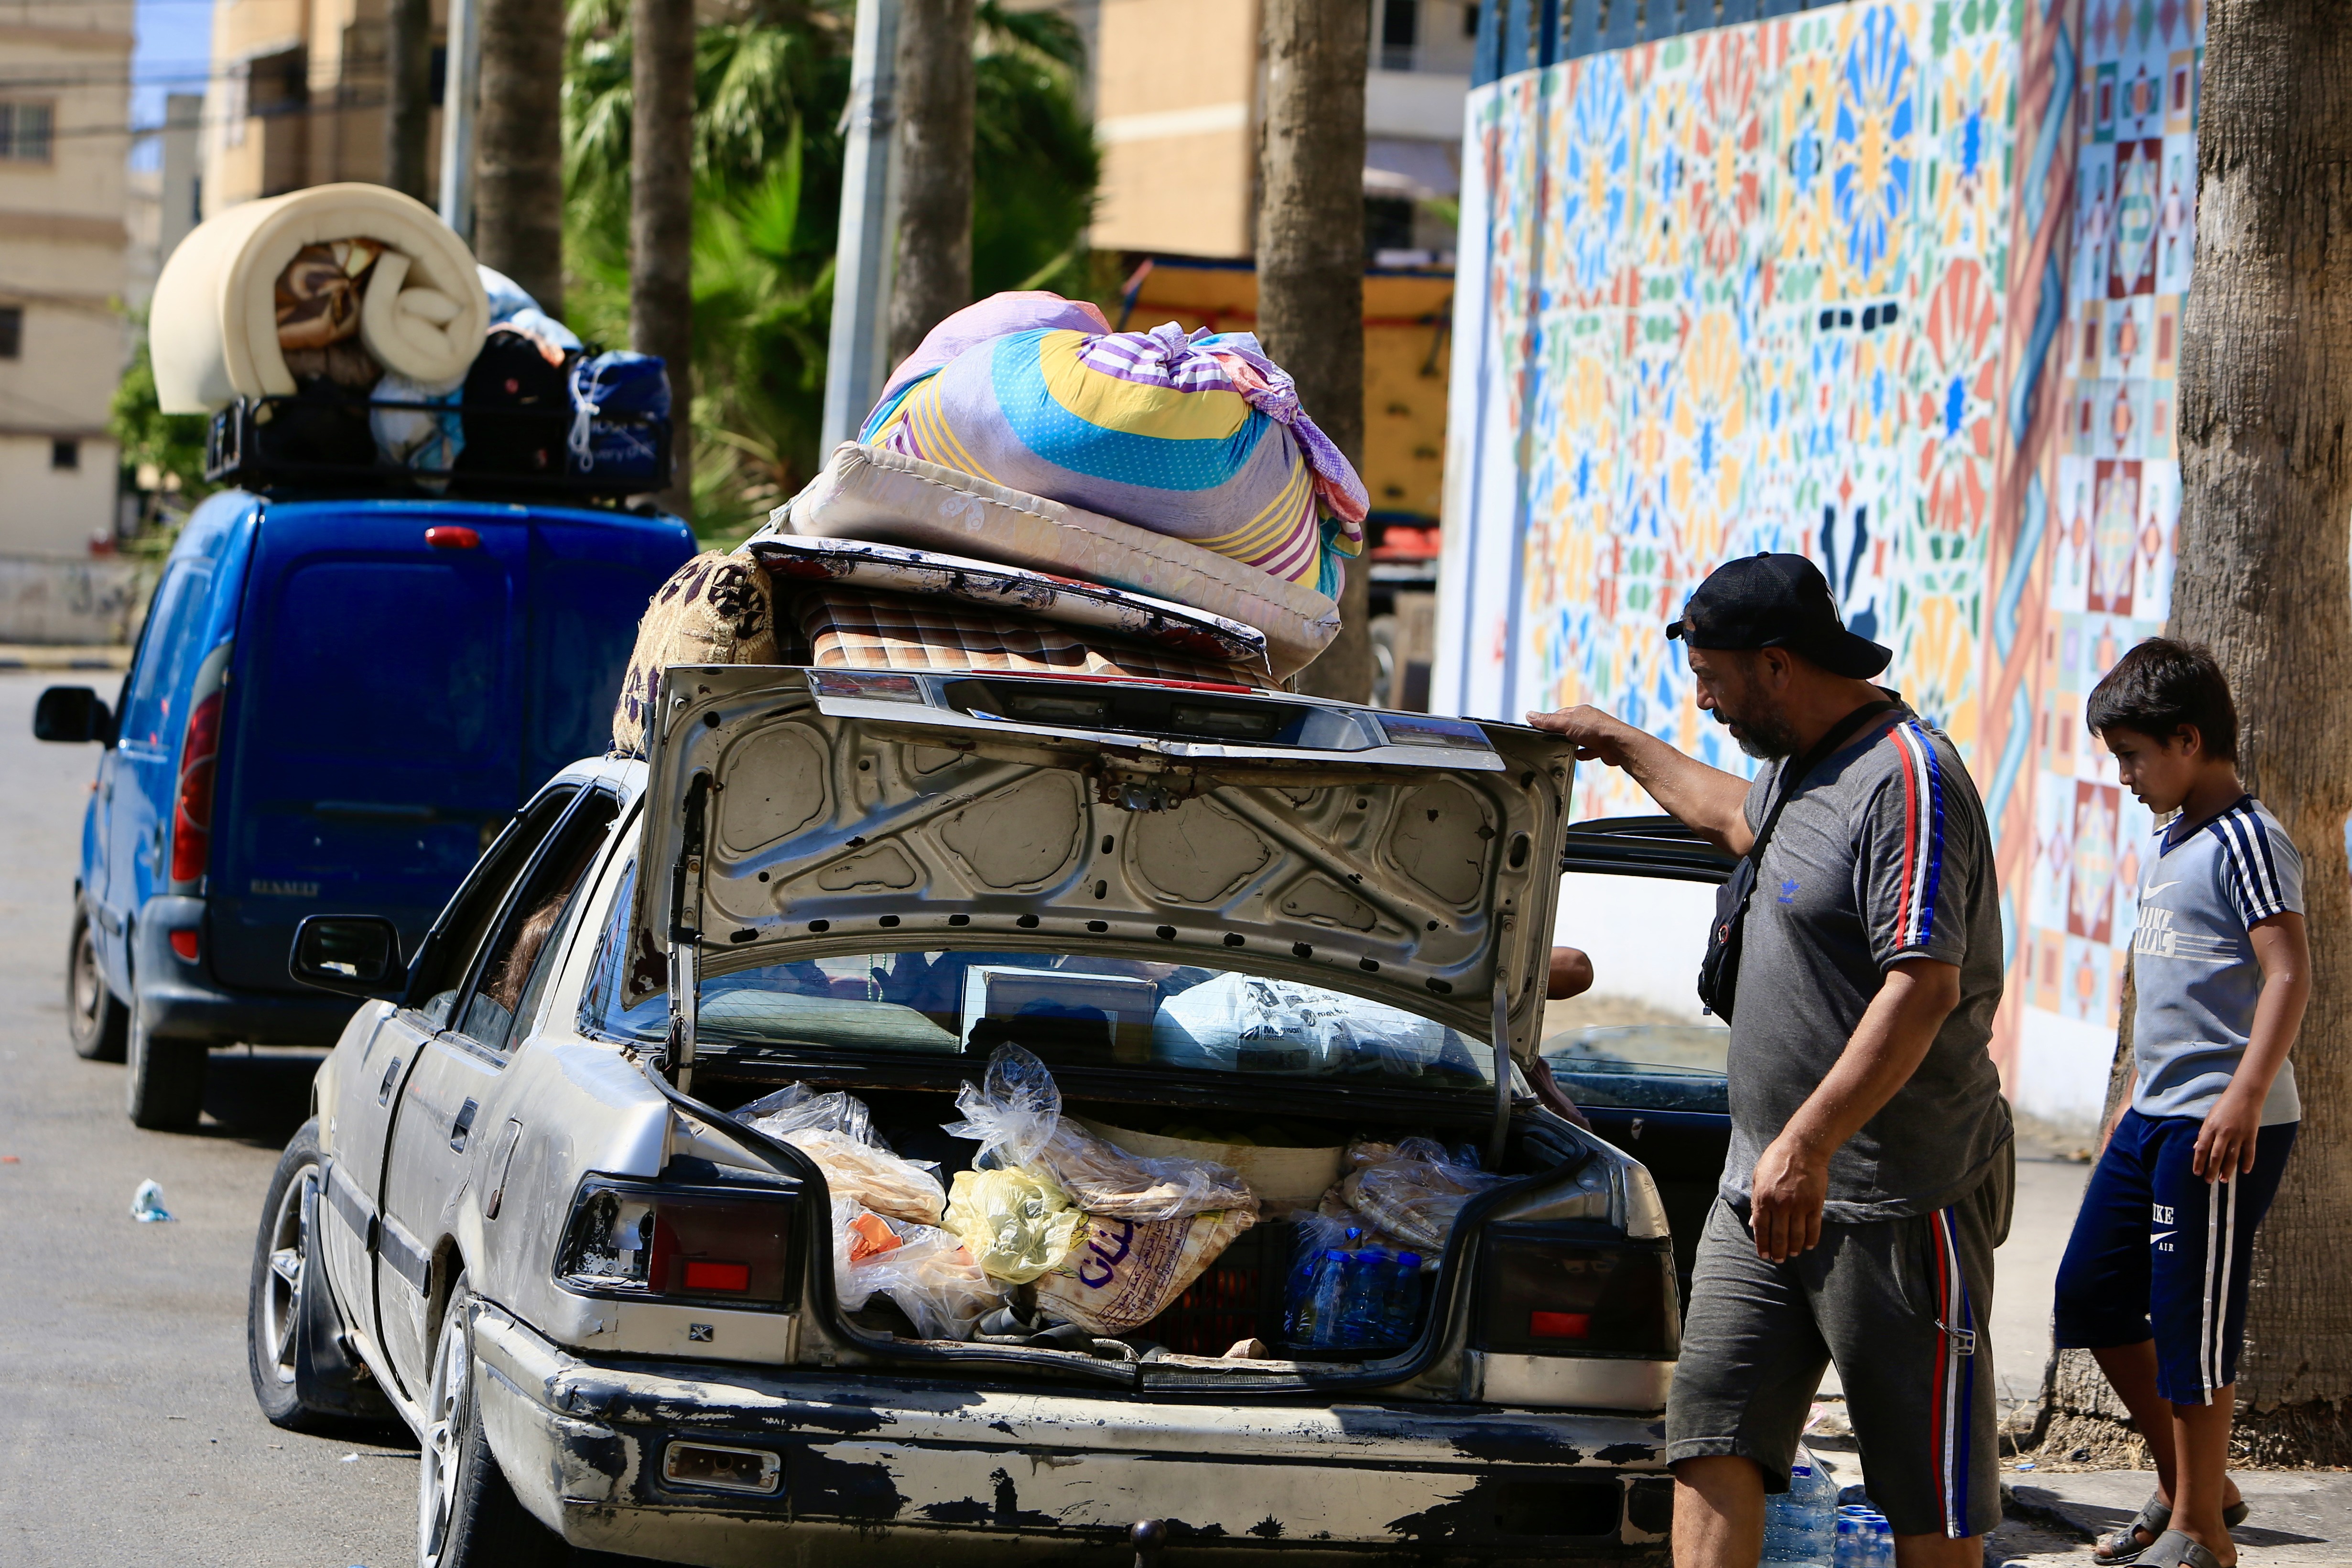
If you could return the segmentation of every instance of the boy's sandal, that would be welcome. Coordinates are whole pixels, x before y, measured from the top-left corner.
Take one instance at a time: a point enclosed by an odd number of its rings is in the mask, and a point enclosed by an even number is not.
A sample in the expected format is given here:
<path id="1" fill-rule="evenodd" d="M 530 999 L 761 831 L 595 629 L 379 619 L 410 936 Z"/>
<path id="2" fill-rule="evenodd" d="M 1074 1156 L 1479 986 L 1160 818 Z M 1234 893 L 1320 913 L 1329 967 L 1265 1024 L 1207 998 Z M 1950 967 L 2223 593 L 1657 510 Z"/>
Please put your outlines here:
<path id="1" fill-rule="evenodd" d="M 2152 1537 L 2160 1537 L 2167 1531 L 2173 1511 L 2158 1492 L 2152 1492 L 2137 1515 L 2121 1530 L 2099 1537 L 2095 1543 L 2095 1562 L 2105 1568 L 2138 1563 L 2144 1550 L 2138 1540 L 2138 1532 L 2144 1530 Z"/>
<path id="2" fill-rule="evenodd" d="M 2223 1568 L 2221 1564 L 2210 1551 L 2180 1531 L 2168 1530 L 2152 1544 L 2142 1552 L 2136 1560 L 2140 1568 Z"/>
<path id="3" fill-rule="evenodd" d="M 2221 1515 L 2225 1527 L 2233 1529 L 2243 1523 L 2250 1514 L 2250 1505 L 2242 1498 L 2239 1501 L 2225 1508 Z"/>

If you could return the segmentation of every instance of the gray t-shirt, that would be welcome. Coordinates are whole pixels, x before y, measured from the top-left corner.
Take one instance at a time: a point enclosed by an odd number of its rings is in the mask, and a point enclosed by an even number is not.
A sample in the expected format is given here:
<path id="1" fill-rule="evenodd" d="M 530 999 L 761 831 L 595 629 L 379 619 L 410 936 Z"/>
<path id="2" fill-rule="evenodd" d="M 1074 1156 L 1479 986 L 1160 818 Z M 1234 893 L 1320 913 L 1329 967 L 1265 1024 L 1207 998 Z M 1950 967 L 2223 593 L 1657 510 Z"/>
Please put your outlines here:
<path id="1" fill-rule="evenodd" d="M 1825 1220 L 1850 1223 L 1910 1217 L 1945 1207 L 1974 1189 L 2012 1132 L 1988 1043 L 2003 985 L 2002 939 L 1990 834 L 1975 787 L 1948 738 L 1903 706 L 1870 721 L 1853 742 L 1814 768 L 1785 808 L 1763 856 L 1745 923 L 1727 1064 L 1732 1136 L 1720 1191 L 1745 1214 L 1756 1160 L 1837 1062 L 1894 962 L 1921 956 L 1958 966 L 1961 998 L 1910 1081 L 1831 1158 Z M 1745 806 L 1750 828 L 1761 827 L 1790 762 L 1769 765 L 1753 783 Z"/>
<path id="2" fill-rule="evenodd" d="M 2304 912 L 2302 859 L 2288 833 L 2251 794 L 2167 847 L 2177 820 L 2159 829 L 2140 892 L 2133 961 L 2137 999 L 2133 1039 L 2137 1074 L 2132 1107 L 2147 1116 L 2206 1116 L 2236 1071 L 2247 1047 L 2263 978 L 2248 934 L 2253 925 L 2284 912 Z M 2263 1125 L 2298 1122 L 2302 1112 L 2291 1062 L 2283 1064 L 2262 1109 Z"/>

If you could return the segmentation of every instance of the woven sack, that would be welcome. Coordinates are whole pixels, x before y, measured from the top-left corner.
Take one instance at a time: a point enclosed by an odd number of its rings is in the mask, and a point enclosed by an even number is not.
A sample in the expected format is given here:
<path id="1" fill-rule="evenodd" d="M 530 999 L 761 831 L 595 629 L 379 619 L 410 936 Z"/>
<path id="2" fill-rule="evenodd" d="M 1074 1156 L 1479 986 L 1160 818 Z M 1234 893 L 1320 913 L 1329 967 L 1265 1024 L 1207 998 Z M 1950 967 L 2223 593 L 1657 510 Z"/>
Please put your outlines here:
<path id="1" fill-rule="evenodd" d="M 680 568 L 652 598 L 642 619 L 614 714 L 614 751 L 622 756 L 644 756 L 647 728 L 664 669 L 673 665 L 775 664 L 778 657 L 773 595 L 768 573 L 748 556 L 714 551 L 698 555 Z"/>

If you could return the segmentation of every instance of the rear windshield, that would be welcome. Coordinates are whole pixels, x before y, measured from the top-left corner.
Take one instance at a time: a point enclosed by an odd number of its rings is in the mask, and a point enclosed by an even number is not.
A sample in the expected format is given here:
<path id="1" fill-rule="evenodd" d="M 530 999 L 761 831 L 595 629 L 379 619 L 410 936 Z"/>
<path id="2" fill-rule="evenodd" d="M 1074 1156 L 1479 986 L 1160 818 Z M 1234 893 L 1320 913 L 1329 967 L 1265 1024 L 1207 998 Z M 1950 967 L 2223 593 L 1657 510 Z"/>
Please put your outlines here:
<path id="1" fill-rule="evenodd" d="M 697 1042 L 703 1051 L 767 1048 L 982 1056 L 1010 1040 L 1055 1065 L 1145 1067 L 1311 1078 L 1351 1077 L 1467 1090 L 1491 1084 L 1491 1049 L 1433 1021 L 1396 1008 L 1298 982 L 1195 965 L 1034 952 L 1000 952 L 974 948 L 851 954 L 764 963 L 705 977 L 699 988 Z M 667 1032 L 668 998 L 659 994 L 630 1009 L 619 1006 L 619 972 L 632 890 L 625 880 L 583 997 L 582 1028 L 609 1037 L 656 1043 Z"/>

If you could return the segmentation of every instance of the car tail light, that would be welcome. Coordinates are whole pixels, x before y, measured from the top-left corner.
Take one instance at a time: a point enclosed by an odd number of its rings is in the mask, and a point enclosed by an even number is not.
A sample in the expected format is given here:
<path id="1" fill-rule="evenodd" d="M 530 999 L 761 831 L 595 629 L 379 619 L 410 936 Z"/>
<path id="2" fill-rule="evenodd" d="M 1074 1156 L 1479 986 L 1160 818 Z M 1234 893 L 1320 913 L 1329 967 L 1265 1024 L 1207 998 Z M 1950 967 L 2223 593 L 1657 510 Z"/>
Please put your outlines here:
<path id="1" fill-rule="evenodd" d="M 171 930 L 168 935 L 169 945 L 174 955 L 184 961 L 193 963 L 199 957 L 199 933 L 194 927 Z"/>
<path id="2" fill-rule="evenodd" d="M 1679 1350 L 1679 1312 L 1671 1249 L 1664 1241 L 1632 1241 L 1589 1222 L 1493 1223 L 1482 1236 L 1479 1250 L 1476 1317 L 1478 1349 L 1511 1354 L 1673 1359 Z"/>
<path id="3" fill-rule="evenodd" d="M 790 1190 L 732 1186 L 692 1186 L 592 1176 L 582 1183 L 557 1264 L 557 1282 L 574 1292 L 629 1299 L 725 1304 L 751 1310 L 790 1311 L 798 1306 L 801 1247 L 798 1201 Z"/>
<path id="4" fill-rule="evenodd" d="M 193 706 L 182 746 L 172 833 L 171 880 L 175 883 L 194 883 L 204 876 L 209 858 L 209 843 L 225 692 L 216 690 Z"/>

